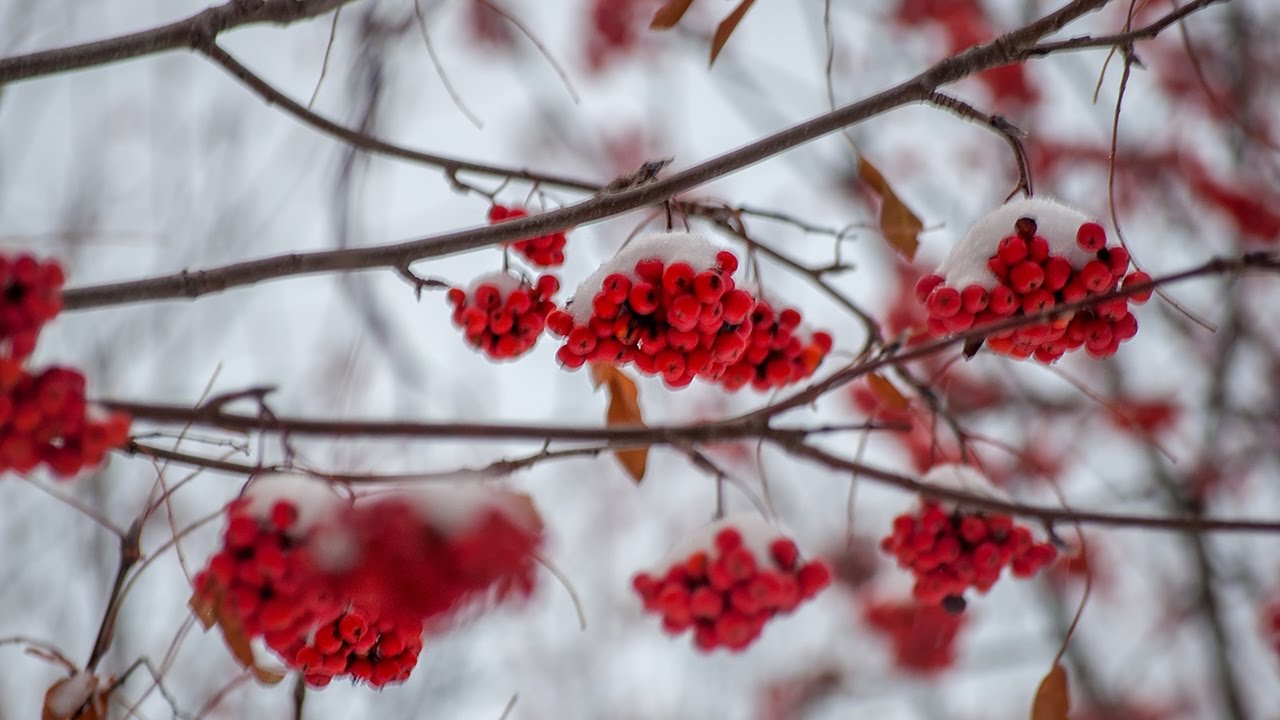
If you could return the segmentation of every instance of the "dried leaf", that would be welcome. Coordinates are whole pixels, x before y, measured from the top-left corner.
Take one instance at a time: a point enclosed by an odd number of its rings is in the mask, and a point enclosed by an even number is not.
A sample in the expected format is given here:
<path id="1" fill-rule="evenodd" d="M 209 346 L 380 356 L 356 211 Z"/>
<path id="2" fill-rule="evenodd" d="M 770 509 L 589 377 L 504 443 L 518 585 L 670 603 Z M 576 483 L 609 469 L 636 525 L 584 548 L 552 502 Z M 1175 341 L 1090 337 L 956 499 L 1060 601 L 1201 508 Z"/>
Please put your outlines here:
<path id="1" fill-rule="evenodd" d="M 1065 668 L 1061 664 L 1056 664 L 1042 680 L 1037 690 L 1030 713 L 1030 720 L 1068 720 L 1069 703 L 1068 680 Z"/>
<path id="2" fill-rule="evenodd" d="M 188 604 L 206 630 L 217 624 L 234 658 L 244 667 L 251 670 L 259 682 L 268 685 L 275 685 L 283 679 L 283 674 L 259 666 L 256 662 L 250 639 L 236 614 L 225 611 L 223 589 L 215 584 L 211 584 L 209 593 L 194 593 Z"/>
<path id="3" fill-rule="evenodd" d="M 881 197 L 881 209 L 879 223 L 882 234 L 890 245 L 909 261 L 913 259 L 919 244 L 918 235 L 923 229 L 923 224 L 919 219 L 898 197 L 879 170 L 863 157 L 859 156 L 858 176 Z"/>
<path id="4" fill-rule="evenodd" d="M 878 373 L 872 372 L 867 377 L 868 385 L 879 402 L 886 408 L 898 411 L 904 411 L 909 409 L 909 401 L 890 381 Z"/>
<path id="5" fill-rule="evenodd" d="M 709 65 L 714 63 L 718 55 L 746 13 L 754 3 L 754 0 L 743 0 L 717 27 L 714 34 L 711 48 Z"/>
<path id="6" fill-rule="evenodd" d="M 657 10 L 650 24 L 650 29 L 657 30 L 669 29 L 676 26 L 693 3 L 693 0 L 669 0 Z"/>
<path id="7" fill-rule="evenodd" d="M 617 367 L 604 363 L 590 363 L 590 372 L 593 383 L 598 390 L 604 384 L 611 399 L 606 414 L 606 426 L 611 427 L 645 427 L 641 410 L 638 403 L 638 391 L 634 381 Z M 615 451 L 615 455 L 627 472 L 637 484 L 641 482 L 646 472 L 648 447 L 642 447 Z"/>
<path id="8" fill-rule="evenodd" d="M 78 672 L 68 677 L 58 680 L 49 687 L 44 698 L 42 709 L 41 720 L 67 720 L 71 718 L 78 720 L 100 720 L 105 717 L 106 707 L 106 695 L 100 692 L 98 678 L 90 672 Z M 77 713 L 83 707 L 83 712 Z"/>

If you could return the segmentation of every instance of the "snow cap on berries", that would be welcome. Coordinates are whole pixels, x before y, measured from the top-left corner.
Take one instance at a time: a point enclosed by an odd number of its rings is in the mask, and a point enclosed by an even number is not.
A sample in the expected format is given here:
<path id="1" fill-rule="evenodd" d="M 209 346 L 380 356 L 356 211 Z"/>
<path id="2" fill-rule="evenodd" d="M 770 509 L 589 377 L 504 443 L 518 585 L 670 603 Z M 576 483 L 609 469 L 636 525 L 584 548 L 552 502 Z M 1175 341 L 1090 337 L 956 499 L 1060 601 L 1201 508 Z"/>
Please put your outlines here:
<path id="1" fill-rule="evenodd" d="M 938 269 L 939 273 L 951 287 L 964 288 L 972 284 L 989 287 L 995 284 L 996 279 L 988 268 L 988 260 L 996 251 L 1002 239 L 1010 235 L 1018 220 L 1025 217 L 1035 220 L 1037 228 L 1035 234 L 1045 238 L 1049 244 L 1050 254 L 1065 257 L 1074 268 L 1082 268 L 1095 255 L 1084 250 L 1077 244 L 1077 231 L 1083 223 L 1097 222 L 1082 212 L 1053 199 L 1037 196 L 1011 201 L 976 221 L 964 238 L 952 248 L 951 253 Z"/>
<path id="2" fill-rule="evenodd" d="M 716 254 L 726 249 L 717 245 L 703 234 L 686 231 L 673 231 L 635 239 L 582 281 L 566 309 L 576 324 L 584 324 L 592 317 L 592 300 L 604 283 L 605 278 L 615 273 L 630 276 L 634 276 L 636 263 L 643 260 L 655 259 L 662 260 L 667 265 L 678 262 L 686 262 L 696 270 L 716 267 Z"/>
<path id="3" fill-rule="evenodd" d="M 309 476 L 295 473 L 276 473 L 258 476 L 246 487 L 243 497 L 246 502 L 244 510 L 248 515 L 263 522 L 271 522 L 273 514 L 284 504 L 291 507 L 296 516 L 289 528 L 289 534 L 299 536 L 331 518 L 345 506 L 346 502 L 337 494 L 329 483 Z"/>

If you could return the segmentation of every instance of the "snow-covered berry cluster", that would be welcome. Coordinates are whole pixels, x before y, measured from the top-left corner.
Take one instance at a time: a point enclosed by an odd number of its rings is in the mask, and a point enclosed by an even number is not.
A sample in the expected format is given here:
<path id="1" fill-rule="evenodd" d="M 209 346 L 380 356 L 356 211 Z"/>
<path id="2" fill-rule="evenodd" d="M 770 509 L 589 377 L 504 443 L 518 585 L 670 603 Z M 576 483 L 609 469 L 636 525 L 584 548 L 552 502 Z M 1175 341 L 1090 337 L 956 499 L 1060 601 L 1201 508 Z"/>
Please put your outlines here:
<path id="1" fill-rule="evenodd" d="M 736 257 L 697 234 L 674 231 L 636 241 L 582 282 L 566 310 L 554 311 L 547 320 L 549 330 L 566 339 L 556 356 L 563 366 L 573 369 L 589 362 L 633 365 L 642 373 L 660 376 L 669 387 L 685 387 L 697 376 L 733 390 L 749 385 L 763 391 L 793 383 L 811 375 L 830 349 L 833 341 L 829 333 L 803 331 L 798 310 L 773 305 L 736 284 L 732 276 L 739 264 Z"/>
<path id="2" fill-rule="evenodd" d="M 478 277 L 468 289 L 451 288 L 446 297 L 453 307 L 452 320 L 455 326 L 463 329 L 467 342 L 495 360 L 513 359 L 526 353 L 535 345 L 545 326 L 547 316 L 556 307 L 550 298 L 559 290 L 559 281 L 552 275 L 543 275 L 531 285 L 525 278 L 506 272 L 498 272 Z"/>
<path id="3" fill-rule="evenodd" d="M 29 254 L 20 254 L 14 257 L 0 256 L 0 357 L 22 361 L 33 353 L 41 327 L 62 310 L 60 291 L 65 279 L 62 267 L 56 260 L 39 261 Z"/>
<path id="4" fill-rule="evenodd" d="M 830 569 L 820 561 L 802 562 L 795 543 L 755 516 L 722 519 L 702 530 L 673 553 L 674 560 L 661 573 L 637 573 L 632 585 L 643 601 L 645 610 L 663 617 L 663 628 L 672 635 L 692 630 L 695 644 L 704 653 L 721 646 L 735 652 L 743 650 L 761 635 L 764 625 L 775 615 L 790 613 L 802 602 L 811 598 L 832 582 Z"/>
<path id="5" fill-rule="evenodd" d="M 545 235 L 513 242 L 509 245 L 532 264 L 541 267 L 555 267 L 563 264 L 565 260 L 564 250 L 567 240 L 565 232 L 559 231 Z M 494 204 L 488 212 L 488 219 L 491 224 L 527 217 L 528 213 L 525 209 Z"/>
<path id="6" fill-rule="evenodd" d="M 863 610 L 863 618 L 873 628 L 887 637 L 892 647 L 895 663 L 902 670 L 919 674 L 928 674 L 940 671 L 952 665 L 956 656 L 955 641 L 968 620 L 968 614 L 949 612 L 937 604 L 924 604 L 910 600 L 898 601 L 877 600 L 867 604 Z"/>
<path id="7" fill-rule="evenodd" d="M 36 374 L 27 371 L 13 359 L 1 359 L 0 364 L 0 472 L 11 470 L 26 474 L 43 462 L 57 477 L 70 478 L 84 468 L 95 466 L 102 462 L 108 450 L 125 445 L 131 420 L 124 413 L 96 411 L 85 403 L 85 377 L 75 369 L 51 366 Z"/>
<path id="8" fill-rule="evenodd" d="M 532 553 L 541 535 L 534 511 L 511 494 L 499 491 L 444 491 L 393 493 L 369 502 L 343 502 L 322 483 L 298 476 L 274 475 L 253 482 L 243 496 L 229 505 L 222 547 L 195 578 L 196 600 L 218 606 L 237 620 L 250 638 L 259 638 L 291 668 L 299 670 L 309 685 L 320 687 L 341 676 L 376 686 L 405 681 L 415 666 L 422 647 L 423 631 L 442 626 L 445 616 L 486 592 L 505 598 L 513 588 L 527 594 L 533 588 Z"/>
<path id="9" fill-rule="evenodd" d="M 895 518 L 891 533 L 881 541 L 881 548 L 894 557 L 902 568 L 909 569 L 915 577 L 913 595 L 920 603 L 941 606 L 951 612 L 962 612 L 965 606 L 964 593 L 971 587 L 985 594 L 997 581 L 1007 566 L 1015 577 L 1030 578 L 1057 558 L 1057 549 L 1049 542 L 1038 542 L 1028 528 L 1015 523 L 1012 517 L 1002 514 L 969 511 L 960 507 L 946 507 L 935 501 L 922 499 L 917 507 Z M 957 465 L 940 465 L 925 475 L 924 482 L 935 485 L 963 487 L 968 490 L 988 486 L 987 480 L 971 468 Z"/>
<path id="10" fill-rule="evenodd" d="M 979 221 L 954 248 L 937 273 L 922 277 L 916 287 L 916 294 L 927 310 L 929 332 L 937 336 L 960 332 L 1021 315 L 1036 315 L 1063 304 L 1076 303 L 1152 280 L 1144 271 L 1129 271 L 1130 258 L 1123 246 L 1108 246 L 1105 228 L 1080 212 L 1056 202 L 1038 197 L 1010 202 Z M 1136 335 L 1138 325 L 1128 302 L 1141 303 L 1150 298 L 1150 289 L 1100 302 L 1059 317 L 986 336 L 985 343 L 993 352 L 1021 359 L 1032 357 L 1048 364 L 1081 347 L 1091 356 L 1100 358 L 1115 354 L 1120 343 Z"/>

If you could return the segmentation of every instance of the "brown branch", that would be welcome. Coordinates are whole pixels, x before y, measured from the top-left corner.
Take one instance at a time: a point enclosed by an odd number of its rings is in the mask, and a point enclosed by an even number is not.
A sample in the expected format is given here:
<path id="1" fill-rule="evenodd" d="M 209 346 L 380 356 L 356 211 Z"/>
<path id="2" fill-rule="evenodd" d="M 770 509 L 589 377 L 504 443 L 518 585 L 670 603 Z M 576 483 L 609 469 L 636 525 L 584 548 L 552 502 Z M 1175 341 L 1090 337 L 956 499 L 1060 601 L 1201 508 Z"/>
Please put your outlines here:
<path id="1" fill-rule="evenodd" d="M 299 275 L 403 266 L 419 259 L 439 257 L 572 228 L 664 201 L 679 193 L 714 180 L 838 130 L 909 104 L 923 101 L 939 88 L 982 71 L 1026 59 L 1037 40 L 1106 4 L 1109 0 L 1074 0 L 1058 10 L 1026 26 L 941 61 L 916 76 L 872 96 L 792 126 L 657 181 L 614 192 L 606 192 L 557 210 L 495 225 L 457 231 L 384 246 L 288 254 L 237 263 L 201 271 L 73 289 L 63 293 L 67 310 L 135 302 L 196 297 L 267 280 Z M 231 70 L 234 61 L 209 40 L 198 48 Z"/>
<path id="2" fill-rule="evenodd" d="M 1055 42 L 1040 43 L 1027 48 L 1021 54 L 1020 59 L 1027 59 L 1044 56 L 1056 52 L 1115 47 L 1129 45 L 1135 41 L 1153 39 L 1164 30 L 1194 13 L 1214 4 L 1231 0 L 1196 0 L 1173 11 L 1157 20 L 1141 28 L 1111 35 L 1097 36 L 1083 36 Z"/>
<path id="3" fill-rule="evenodd" d="M 158 27 L 108 39 L 0 59 L 0 85 L 58 73 L 80 70 L 174 50 L 194 49 L 203 42 L 210 42 L 221 32 L 249 24 L 270 23 L 282 25 L 318 16 L 336 9 L 351 0 L 232 0 L 221 5 L 209 8 L 188 18 Z"/>
<path id="4" fill-rule="evenodd" d="M 1029 160 L 1023 143 L 1026 133 L 1002 116 L 985 113 L 959 99 L 940 92 L 934 92 L 929 95 L 929 103 L 950 111 L 958 116 L 990 129 L 1001 137 L 1009 144 L 1014 155 L 1019 177 L 1018 183 L 1008 197 L 1006 202 L 1020 192 L 1030 198 L 1034 193 Z"/>
<path id="5" fill-rule="evenodd" d="M 125 581 L 130 571 L 141 558 L 141 552 L 139 544 L 142 527 L 141 522 L 134 522 L 120 540 L 120 557 L 117 573 L 111 589 L 97 636 L 85 667 L 86 671 L 93 672 L 99 662 L 109 649 L 114 633 L 116 619 L 118 615 Z"/>
<path id="6" fill-rule="evenodd" d="M 1174 517 L 1160 517 L 1062 509 L 1058 507 L 1030 506 L 925 483 L 914 478 L 844 459 L 802 442 L 790 443 L 779 443 L 780 447 L 795 457 L 807 459 L 836 470 L 858 473 L 860 477 L 932 498 L 960 503 L 985 510 L 1039 520 L 1048 527 L 1061 522 L 1142 529 L 1166 530 L 1193 533 L 1212 531 L 1245 532 L 1280 532 L 1280 521 L 1205 518 L 1196 516 Z"/>

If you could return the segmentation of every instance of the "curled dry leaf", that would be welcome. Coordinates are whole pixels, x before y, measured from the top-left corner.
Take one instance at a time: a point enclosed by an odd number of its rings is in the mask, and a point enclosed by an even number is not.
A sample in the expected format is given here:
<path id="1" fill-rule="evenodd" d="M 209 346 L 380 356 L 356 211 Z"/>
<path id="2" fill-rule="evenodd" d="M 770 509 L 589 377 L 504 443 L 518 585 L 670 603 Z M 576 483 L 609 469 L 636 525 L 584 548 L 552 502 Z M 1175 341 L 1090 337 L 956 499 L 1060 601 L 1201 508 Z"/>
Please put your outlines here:
<path id="1" fill-rule="evenodd" d="M 1068 720 L 1069 703 L 1068 680 L 1065 668 L 1060 664 L 1055 664 L 1051 670 L 1042 680 L 1037 690 L 1030 713 L 1030 720 Z"/>
<path id="2" fill-rule="evenodd" d="M 879 170 L 860 155 L 858 163 L 859 176 L 881 199 L 881 206 L 879 222 L 881 231 L 887 242 L 909 262 L 913 259 L 919 245 L 918 235 L 923 229 L 923 223 L 899 198 Z"/>
<path id="3" fill-rule="evenodd" d="M 645 427 L 641 410 L 638 403 L 638 392 L 635 382 L 625 373 L 616 367 L 606 363 L 590 363 L 590 372 L 593 383 L 597 389 L 605 385 L 610 398 L 606 416 L 606 426 L 611 427 Z M 636 484 L 641 482 L 646 471 L 648 447 L 616 450 L 615 455 Z"/>
<path id="4" fill-rule="evenodd" d="M 880 374 L 872 372 L 868 374 L 867 379 L 869 387 L 875 396 L 884 407 L 896 411 L 905 411 L 909 409 L 909 401 L 889 380 Z"/>
<path id="5" fill-rule="evenodd" d="M 106 717 L 107 697 L 100 690 L 99 680 L 94 674 L 86 671 L 75 673 L 68 677 L 60 679 L 49 687 L 44 698 L 42 709 L 41 720 L 99 720 Z"/>
<path id="6" fill-rule="evenodd" d="M 668 0 L 656 11 L 650 24 L 650 29 L 659 30 L 669 29 L 676 26 L 693 3 L 693 0 Z"/>
<path id="7" fill-rule="evenodd" d="M 259 682 L 268 685 L 274 685 L 281 681 L 285 675 L 262 667 L 257 664 L 249 637 L 239 619 L 232 613 L 225 611 L 223 589 L 214 583 L 206 597 L 198 593 L 192 596 L 188 604 L 206 631 L 217 624 L 234 658 L 244 667 L 251 670 Z"/>
<path id="8" fill-rule="evenodd" d="M 750 8 L 754 4 L 754 0 L 742 0 L 738 6 L 717 26 L 712 41 L 709 65 L 713 64 L 729 38 Z"/>

